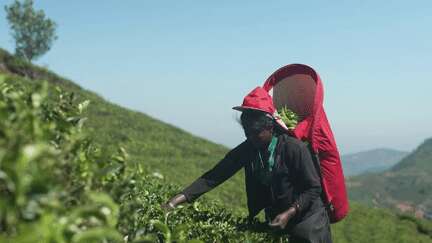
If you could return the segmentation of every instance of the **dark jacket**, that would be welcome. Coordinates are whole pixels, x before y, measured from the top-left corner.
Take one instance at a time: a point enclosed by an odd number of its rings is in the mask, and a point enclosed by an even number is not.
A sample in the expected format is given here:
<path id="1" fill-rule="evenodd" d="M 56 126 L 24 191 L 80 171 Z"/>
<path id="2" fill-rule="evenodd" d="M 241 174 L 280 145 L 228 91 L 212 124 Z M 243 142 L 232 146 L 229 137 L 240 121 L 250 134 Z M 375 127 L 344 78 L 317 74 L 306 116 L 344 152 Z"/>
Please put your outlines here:
<path id="1" fill-rule="evenodd" d="M 244 166 L 245 172 L 245 179 L 249 217 L 255 217 L 262 209 L 266 208 L 266 215 L 273 219 L 277 214 L 286 210 L 295 203 L 299 205 L 299 210 L 292 222 L 299 221 L 324 206 L 320 197 L 321 191 L 321 187 L 320 178 L 317 171 L 314 166 L 311 156 L 306 144 L 295 138 L 284 134 L 278 136 L 278 142 L 275 153 L 275 164 L 272 171 L 272 179 L 269 186 L 262 184 L 254 174 L 255 169 L 252 165 L 252 161 L 257 160 L 258 152 L 247 140 L 228 152 L 224 158 L 213 168 L 205 173 L 181 192 L 185 195 L 188 202 L 190 202 L 217 186 L 232 176 Z M 266 159 L 270 156 L 267 153 Z"/>

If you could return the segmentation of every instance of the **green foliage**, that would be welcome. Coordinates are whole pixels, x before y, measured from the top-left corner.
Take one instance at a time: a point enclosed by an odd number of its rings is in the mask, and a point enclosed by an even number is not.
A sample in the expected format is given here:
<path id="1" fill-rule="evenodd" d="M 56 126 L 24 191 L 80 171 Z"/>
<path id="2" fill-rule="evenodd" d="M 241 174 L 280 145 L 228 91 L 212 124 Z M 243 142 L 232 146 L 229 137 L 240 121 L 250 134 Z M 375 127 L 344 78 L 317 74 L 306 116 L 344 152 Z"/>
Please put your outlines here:
<path id="1" fill-rule="evenodd" d="M 278 110 L 278 114 L 280 115 L 281 119 L 289 129 L 293 129 L 297 126 L 299 118 L 297 114 L 289 109 L 285 106 Z"/>
<path id="2" fill-rule="evenodd" d="M 119 163 L 118 159 L 104 162 L 98 161 L 97 148 L 82 134 L 82 126 L 85 119 L 80 116 L 87 102 L 75 104 L 75 99 L 73 94 L 58 90 L 53 96 L 52 100 L 48 99 L 48 87 L 46 81 L 32 90 L 24 85 L 2 75 L 0 79 L 0 231 L 4 237 L 15 242 L 32 242 L 36 239 L 42 242 L 76 242 L 80 239 L 88 239 L 99 232 L 99 239 L 108 238 L 119 239 L 120 233 L 113 234 L 116 228 L 119 209 L 117 204 L 105 193 L 94 191 L 102 189 L 105 181 L 113 177 L 115 173 L 108 175 L 95 175 L 97 170 Z M 121 154 L 115 156 L 121 158 Z"/>
<path id="3" fill-rule="evenodd" d="M 119 230 L 129 238 L 136 241 L 152 237 L 157 238 L 166 242 L 190 242 L 191 238 L 205 242 L 245 242 L 250 239 L 253 242 L 269 242 L 278 241 L 287 242 L 286 237 L 271 233 L 268 229 L 266 225 L 258 221 L 248 222 L 246 218 L 235 216 L 223 208 L 220 204 L 210 203 L 200 200 L 185 206 L 181 206 L 177 209 L 173 211 L 164 211 L 160 206 L 169 196 L 179 190 L 178 186 L 169 184 L 164 180 L 151 174 L 141 174 L 137 168 L 134 173 L 126 177 L 128 179 L 119 183 L 119 190 L 123 193 L 113 193 L 120 196 L 119 201 L 121 206 L 120 219 L 118 226 Z"/>
<path id="4" fill-rule="evenodd" d="M 41 56 L 51 48 L 53 41 L 58 38 L 55 34 L 56 24 L 51 19 L 47 18 L 42 10 L 36 11 L 33 7 L 33 0 L 25 0 L 23 2 L 16 0 L 10 5 L 5 7 L 9 24 L 12 31 L 12 35 L 15 40 L 15 45 L 16 55 L 30 61 Z"/>
<path id="5" fill-rule="evenodd" d="M 168 213 L 161 209 L 160 204 L 180 188 L 167 184 L 159 174 L 146 172 L 139 164 L 129 163 L 126 151 L 121 146 L 112 156 L 102 156 L 101 150 L 86 137 L 82 129 L 85 119 L 80 116 L 89 102 L 77 102 L 76 95 L 57 89 L 54 94 L 49 95 L 47 82 L 35 86 L 28 86 L 14 78 L 6 78 L 2 75 L 0 86 L 0 146 L 0 190 L 0 227 L 1 237 L 14 242 L 29 242 L 33 240 L 44 242 L 99 242 L 103 240 L 111 242 L 121 242 L 125 238 L 132 242 L 146 241 L 152 238 L 158 242 L 182 242 L 217 241 L 232 242 L 247 238 L 263 241 L 275 237 L 264 233 L 256 234 L 239 231 L 238 227 L 244 224 L 244 219 L 234 216 L 217 206 L 198 202 L 183 209 Z"/>
<path id="6" fill-rule="evenodd" d="M 100 155 L 108 157 L 117 152 L 119 143 L 128 150 L 130 162 L 142 164 L 151 169 L 151 172 L 161 172 L 169 182 L 186 186 L 216 164 L 229 151 L 226 147 L 212 143 L 175 127 L 152 118 L 144 114 L 126 109 L 108 102 L 97 95 L 81 88 L 69 80 L 64 79 L 53 73 L 29 63 L 22 67 L 14 64 L 23 60 L 10 55 L 5 51 L 0 49 L 0 62 L 4 64 L 8 72 L 19 75 L 19 77 L 15 76 L 15 80 L 30 86 L 36 85 L 39 79 L 47 80 L 53 87 L 58 86 L 67 91 L 76 93 L 79 102 L 90 101 L 91 105 L 82 114 L 87 117 L 86 124 L 82 129 L 98 144 L 104 144 Z M 244 184 L 244 174 L 242 170 L 228 181 L 203 197 L 211 200 L 225 202 L 228 209 L 233 209 L 234 213 L 241 215 L 246 213 L 246 198 L 244 186 L 238 186 Z M 22 76 L 32 78 L 23 80 Z"/>

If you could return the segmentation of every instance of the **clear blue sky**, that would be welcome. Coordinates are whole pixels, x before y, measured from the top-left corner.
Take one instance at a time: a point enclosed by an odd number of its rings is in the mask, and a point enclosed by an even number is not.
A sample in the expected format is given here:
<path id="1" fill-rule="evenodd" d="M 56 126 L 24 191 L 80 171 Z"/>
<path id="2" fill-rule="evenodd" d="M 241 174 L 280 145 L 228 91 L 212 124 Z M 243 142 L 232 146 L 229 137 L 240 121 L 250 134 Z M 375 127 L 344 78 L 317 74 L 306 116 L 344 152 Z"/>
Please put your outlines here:
<path id="1" fill-rule="evenodd" d="M 143 112 L 202 137 L 232 147 L 243 140 L 242 131 L 236 120 L 237 113 L 230 108 L 241 103 L 244 95 L 264 81 L 273 71 L 283 65 L 296 62 L 313 66 L 323 78 L 325 89 L 325 106 L 341 152 L 348 153 L 380 147 L 411 150 L 432 135 L 431 91 L 432 87 L 432 1 L 244 1 L 125 1 L 111 0 L 36 1 L 36 8 L 41 8 L 58 23 L 58 38 L 51 51 L 37 62 L 118 104 Z M 3 8 L 0 12 L 0 46 L 13 52 L 13 41 L 9 34 Z M 3 0 L 2 4 L 9 4 L 12 0 Z"/>

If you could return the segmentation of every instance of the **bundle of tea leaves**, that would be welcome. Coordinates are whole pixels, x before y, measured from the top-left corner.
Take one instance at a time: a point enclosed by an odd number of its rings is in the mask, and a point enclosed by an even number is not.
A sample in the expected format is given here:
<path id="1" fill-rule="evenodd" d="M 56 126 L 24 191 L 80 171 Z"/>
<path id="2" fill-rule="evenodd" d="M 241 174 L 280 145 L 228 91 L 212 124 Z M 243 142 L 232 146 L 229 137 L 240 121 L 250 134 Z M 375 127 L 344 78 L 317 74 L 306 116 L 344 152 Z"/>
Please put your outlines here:
<path id="1" fill-rule="evenodd" d="M 281 119 L 290 130 L 294 129 L 298 123 L 299 118 L 297 114 L 285 106 L 278 110 L 278 113 L 281 118 Z"/>

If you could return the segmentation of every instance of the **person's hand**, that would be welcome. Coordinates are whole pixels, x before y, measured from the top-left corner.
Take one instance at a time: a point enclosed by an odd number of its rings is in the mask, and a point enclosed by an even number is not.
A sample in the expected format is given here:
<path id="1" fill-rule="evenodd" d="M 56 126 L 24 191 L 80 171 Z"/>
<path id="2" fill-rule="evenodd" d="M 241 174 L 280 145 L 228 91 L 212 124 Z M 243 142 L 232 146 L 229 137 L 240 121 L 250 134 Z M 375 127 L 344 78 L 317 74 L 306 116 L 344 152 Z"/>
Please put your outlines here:
<path id="1" fill-rule="evenodd" d="M 290 207 L 289 209 L 277 215 L 269 225 L 270 226 L 274 228 L 280 229 L 284 229 L 291 218 L 295 215 L 296 211 L 297 210 L 293 207 Z"/>
<path id="2" fill-rule="evenodd" d="M 175 205 L 170 201 L 167 202 L 160 205 L 162 209 L 169 211 L 175 209 Z"/>
<path id="3" fill-rule="evenodd" d="M 161 204 L 161 208 L 169 211 L 175 209 L 177 206 L 178 205 L 185 202 L 186 201 L 186 197 L 182 194 L 178 194 L 165 203 Z"/>

